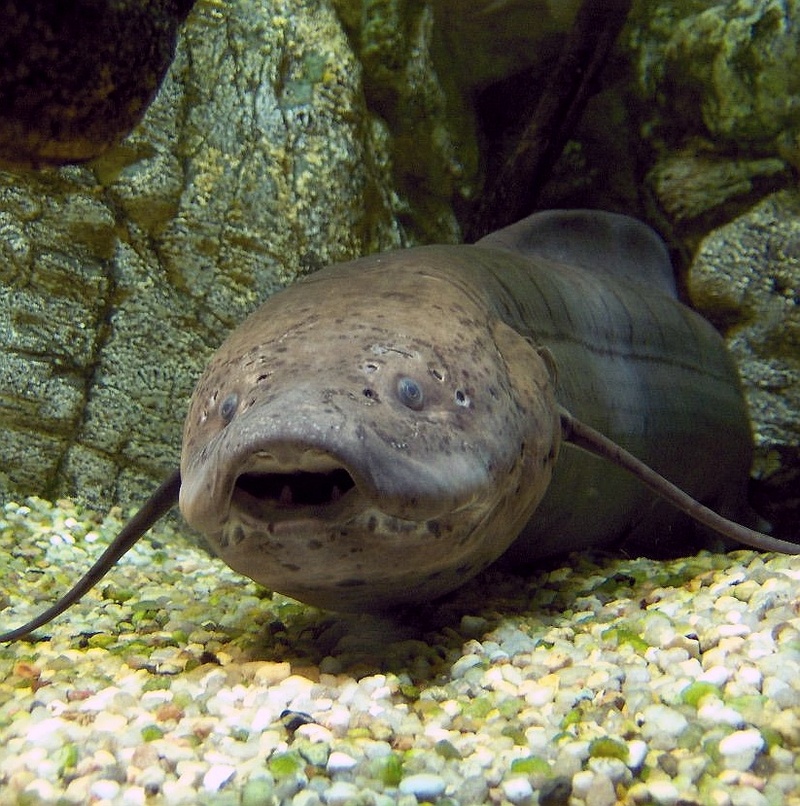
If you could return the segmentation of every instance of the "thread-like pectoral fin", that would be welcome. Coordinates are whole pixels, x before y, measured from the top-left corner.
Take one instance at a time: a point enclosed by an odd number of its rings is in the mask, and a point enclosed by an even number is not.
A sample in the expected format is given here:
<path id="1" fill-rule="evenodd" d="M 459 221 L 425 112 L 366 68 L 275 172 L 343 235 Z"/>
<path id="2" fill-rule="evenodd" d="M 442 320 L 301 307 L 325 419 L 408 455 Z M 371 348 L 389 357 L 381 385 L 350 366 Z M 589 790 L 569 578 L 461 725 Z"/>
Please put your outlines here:
<path id="1" fill-rule="evenodd" d="M 180 475 L 176 469 L 159 487 L 142 507 L 122 529 L 118 535 L 78 582 L 55 603 L 29 622 L 13 630 L 0 634 L 0 642 L 14 641 L 25 637 L 35 630 L 51 621 L 75 603 L 107 574 L 117 561 L 164 515 L 177 503 L 178 493 L 180 486 Z"/>
<path id="2" fill-rule="evenodd" d="M 639 479 L 652 491 L 700 524 L 734 541 L 759 550 L 791 554 L 800 553 L 800 544 L 778 539 L 725 518 L 692 497 L 620 446 L 596 430 L 576 419 L 564 407 L 559 407 L 563 440 L 625 469 Z"/>

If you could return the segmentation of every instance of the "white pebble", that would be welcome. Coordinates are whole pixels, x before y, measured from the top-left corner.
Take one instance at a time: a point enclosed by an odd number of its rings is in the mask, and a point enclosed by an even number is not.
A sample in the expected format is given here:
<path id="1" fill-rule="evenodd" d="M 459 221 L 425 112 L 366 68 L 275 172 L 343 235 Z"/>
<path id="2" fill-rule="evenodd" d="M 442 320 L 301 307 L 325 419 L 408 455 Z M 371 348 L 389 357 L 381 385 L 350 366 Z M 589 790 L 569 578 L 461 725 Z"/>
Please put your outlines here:
<path id="1" fill-rule="evenodd" d="M 800 691 L 799 691 L 784 681 L 776 677 L 768 677 L 763 680 L 762 692 L 771 702 L 781 710 L 796 707 L 800 705 Z"/>
<path id="2" fill-rule="evenodd" d="M 750 787 L 738 787 L 731 794 L 731 800 L 732 806 L 769 806 L 769 801 L 762 793 L 755 789 Z M 787 799 L 786 803 L 791 802 Z"/>
<path id="3" fill-rule="evenodd" d="M 586 806 L 613 806 L 617 801 L 616 793 L 614 785 L 609 777 L 601 773 L 599 774 L 594 774 L 590 785 L 585 796 Z"/>
<path id="4" fill-rule="evenodd" d="M 638 739 L 632 739 L 628 744 L 628 767 L 633 770 L 640 768 L 646 759 L 648 748 L 646 742 Z"/>
<path id="5" fill-rule="evenodd" d="M 34 796 L 42 802 L 56 802 L 58 798 L 55 787 L 49 781 L 41 779 L 37 779 L 28 784 L 25 788 L 23 792 Z"/>
<path id="6" fill-rule="evenodd" d="M 594 773 L 588 770 L 583 770 L 576 773 L 572 778 L 572 794 L 576 797 L 585 800 L 594 778 Z"/>
<path id="7" fill-rule="evenodd" d="M 657 780 L 648 783 L 647 787 L 652 800 L 659 806 L 674 806 L 677 802 L 680 794 L 677 788 L 671 781 L 661 780 Z"/>
<path id="8" fill-rule="evenodd" d="M 213 766 L 207 771 L 203 777 L 203 788 L 209 792 L 217 792 L 235 776 L 236 770 L 235 766 L 224 764 L 218 764 Z"/>
<path id="9" fill-rule="evenodd" d="M 399 791 L 403 794 L 412 794 L 419 800 L 431 800 L 436 798 L 444 792 L 446 785 L 444 779 L 439 775 L 427 773 L 418 773 L 402 779 L 399 785 Z"/>
<path id="10" fill-rule="evenodd" d="M 672 749 L 675 745 L 675 741 L 688 727 L 688 720 L 678 711 L 661 704 L 653 704 L 643 709 L 642 716 L 643 720 L 642 733 L 644 739 L 648 741 L 657 749 Z"/>
<path id="11" fill-rule="evenodd" d="M 349 782 L 341 781 L 337 781 L 323 793 L 323 799 L 328 806 L 343 806 L 357 798 L 359 794 L 359 790 L 357 786 Z"/>
<path id="12" fill-rule="evenodd" d="M 147 798 L 144 788 L 137 786 L 131 786 L 126 789 L 119 800 L 120 806 L 145 806 Z"/>
<path id="13" fill-rule="evenodd" d="M 730 679 L 733 674 L 731 670 L 721 665 L 717 665 L 709 668 L 698 677 L 698 680 L 702 682 L 707 682 L 718 686 L 722 686 Z"/>
<path id="14" fill-rule="evenodd" d="M 704 725 L 713 726 L 721 723 L 734 727 L 738 727 L 744 725 L 744 720 L 741 714 L 737 711 L 729 706 L 725 706 L 723 702 L 714 696 L 713 698 L 707 698 L 697 712 L 698 718 Z"/>
<path id="15" fill-rule="evenodd" d="M 514 804 L 525 804 L 529 803 L 533 795 L 533 788 L 527 778 L 521 777 L 514 777 L 504 782 L 502 786 L 503 792 L 507 800 Z"/>
<path id="16" fill-rule="evenodd" d="M 339 751 L 334 751 L 329 754 L 326 766 L 327 772 L 333 774 L 347 771 L 353 768 L 357 763 L 356 759 L 346 753 Z"/>
<path id="17" fill-rule="evenodd" d="M 120 784 L 115 781 L 102 779 L 93 782 L 90 788 L 90 793 L 93 798 L 101 800 L 113 800 L 117 798 L 120 790 Z"/>
<path id="18" fill-rule="evenodd" d="M 468 654 L 459 658 L 451 667 L 451 675 L 455 678 L 460 678 L 470 669 L 481 664 L 482 662 L 482 658 L 475 654 Z"/>
<path id="19" fill-rule="evenodd" d="M 719 751 L 725 758 L 726 766 L 739 770 L 747 770 L 753 764 L 756 754 L 764 747 L 764 739 L 759 730 L 751 729 L 737 731 L 723 738 L 719 744 Z"/>

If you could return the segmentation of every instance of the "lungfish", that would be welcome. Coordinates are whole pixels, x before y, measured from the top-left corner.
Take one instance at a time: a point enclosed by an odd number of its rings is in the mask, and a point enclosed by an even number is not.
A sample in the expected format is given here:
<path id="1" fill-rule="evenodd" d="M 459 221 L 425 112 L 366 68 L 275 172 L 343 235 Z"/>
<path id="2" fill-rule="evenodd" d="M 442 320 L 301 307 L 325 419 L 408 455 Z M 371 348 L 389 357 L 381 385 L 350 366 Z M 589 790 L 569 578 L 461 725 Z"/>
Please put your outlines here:
<path id="1" fill-rule="evenodd" d="M 652 229 L 628 217 L 595 210 L 540 212 L 469 245 L 435 245 L 388 252 L 325 268 L 271 297 L 232 332 L 210 361 L 193 394 L 185 424 L 180 470 L 172 474 L 72 591 L 40 617 L 0 639 L 15 639 L 46 622 L 82 595 L 177 499 L 186 520 L 230 567 L 275 591 L 333 610 L 379 610 L 432 599 L 453 590 L 504 555 L 506 562 L 527 569 L 549 555 L 624 544 L 653 553 L 686 547 L 685 513 L 731 538 L 764 549 L 795 552 L 797 547 L 726 520 L 741 515 L 752 453 L 749 421 L 736 369 L 717 330 L 678 300 L 667 248 Z"/>

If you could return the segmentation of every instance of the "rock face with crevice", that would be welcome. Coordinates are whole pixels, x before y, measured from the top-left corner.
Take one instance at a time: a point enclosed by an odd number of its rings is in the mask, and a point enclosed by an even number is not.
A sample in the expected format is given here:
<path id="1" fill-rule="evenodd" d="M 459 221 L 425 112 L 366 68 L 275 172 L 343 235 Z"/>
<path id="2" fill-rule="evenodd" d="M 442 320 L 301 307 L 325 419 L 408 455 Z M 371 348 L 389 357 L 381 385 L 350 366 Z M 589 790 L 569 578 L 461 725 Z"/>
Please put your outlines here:
<path id="1" fill-rule="evenodd" d="M 0 452 L 3 494 L 77 495 L 98 505 L 139 500 L 176 463 L 187 399 L 205 360 L 233 325 L 262 299 L 297 276 L 330 262 L 402 243 L 388 192 L 383 136 L 365 109 L 359 69 L 333 10 L 316 2 L 200 4 L 185 27 L 176 59 L 141 126 L 120 145 L 89 166 L 0 175 L 0 416 L 4 431 Z"/>

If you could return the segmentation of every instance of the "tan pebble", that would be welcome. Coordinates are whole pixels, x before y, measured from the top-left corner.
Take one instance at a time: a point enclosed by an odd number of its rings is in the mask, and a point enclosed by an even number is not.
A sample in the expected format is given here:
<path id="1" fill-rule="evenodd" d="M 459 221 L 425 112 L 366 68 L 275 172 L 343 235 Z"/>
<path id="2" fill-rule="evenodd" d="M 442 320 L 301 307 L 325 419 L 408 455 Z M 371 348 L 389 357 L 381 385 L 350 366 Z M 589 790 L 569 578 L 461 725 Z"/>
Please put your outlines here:
<path id="1" fill-rule="evenodd" d="M 260 662 L 256 664 L 249 664 L 257 667 L 254 672 L 253 677 L 254 682 L 263 685 L 273 685 L 281 682 L 290 676 L 292 671 L 290 662 Z"/>
<path id="2" fill-rule="evenodd" d="M 13 672 L 16 675 L 24 679 L 31 680 L 37 680 L 41 675 L 41 670 L 36 666 L 30 663 L 22 661 L 14 665 Z"/>
<path id="3" fill-rule="evenodd" d="M 739 785 L 754 788 L 760 792 L 763 791 L 766 785 L 766 779 L 746 771 L 741 773 L 739 780 Z"/>
<path id="4" fill-rule="evenodd" d="M 155 746 L 151 743 L 140 744 L 135 750 L 131 758 L 131 765 L 141 769 L 145 769 L 159 763 L 159 755 Z"/>
<path id="5" fill-rule="evenodd" d="M 313 665 L 297 665 L 292 668 L 292 674 L 305 678 L 314 682 L 319 682 L 320 673 L 318 667 Z"/>
<path id="6" fill-rule="evenodd" d="M 173 703 L 165 703 L 156 710 L 155 715 L 156 721 L 162 722 L 172 720 L 178 721 L 184 716 L 184 711 L 178 706 Z"/>

